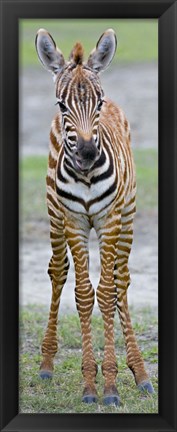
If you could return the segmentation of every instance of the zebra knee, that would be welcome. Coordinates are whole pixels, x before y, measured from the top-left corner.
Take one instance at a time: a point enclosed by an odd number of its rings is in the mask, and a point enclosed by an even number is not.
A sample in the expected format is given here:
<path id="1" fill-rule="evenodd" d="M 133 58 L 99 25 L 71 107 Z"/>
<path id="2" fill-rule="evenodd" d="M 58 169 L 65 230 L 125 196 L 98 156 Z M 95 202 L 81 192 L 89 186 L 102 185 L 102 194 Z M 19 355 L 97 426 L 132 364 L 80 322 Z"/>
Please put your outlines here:
<path id="1" fill-rule="evenodd" d="M 131 282 L 130 274 L 129 269 L 127 265 L 128 264 L 122 264 L 124 265 L 119 265 L 114 271 L 114 280 L 116 285 L 118 289 L 118 292 L 123 292 L 127 291 L 128 288 Z"/>
<path id="2" fill-rule="evenodd" d="M 103 316 L 103 317 L 110 318 L 114 318 L 115 310 L 116 309 L 117 297 L 116 291 L 114 288 L 114 291 L 99 285 L 96 292 L 97 300 L 99 308 Z"/>
<path id="3" fill-rule="evenodd" d="M 68 272 L 70 265 L 69 260 L 67 255 L 61 260 L 55 261 L 54 257 L 52 256 L 49 262 L 48 269 L 48 274 L 51 280 L 51 282 L 53 282 L 58 285 L 64 285 L 64 284 L 66 281 Z"/>
<path id="4" fill-rule="evenodd" d="M 89 284 L 85 286 L 83 285 L 76 285 L 75 290 L 75 295 L 76 305 L 79 315 L 86 319 L 91 315 L 93 309 L 95 298 L 95 292 L 90 282 Z"/>

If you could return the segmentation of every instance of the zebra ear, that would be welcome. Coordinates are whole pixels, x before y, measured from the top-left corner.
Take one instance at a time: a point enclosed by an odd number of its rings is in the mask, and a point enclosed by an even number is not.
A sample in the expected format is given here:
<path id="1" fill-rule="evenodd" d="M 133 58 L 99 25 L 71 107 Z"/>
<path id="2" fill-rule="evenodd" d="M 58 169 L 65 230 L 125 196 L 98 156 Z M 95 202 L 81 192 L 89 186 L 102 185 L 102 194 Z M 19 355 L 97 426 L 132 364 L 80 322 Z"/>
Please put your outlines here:
<path id="1" fill-rule="evenodd" d="M 37 33 L 35 41 L 36 49 L 39 58 L 44 67 L 55 75 L 62 69 L 65 64 L 65 61 L 62 53 L 56 46 L 55 42 L 50 34 L 44 29 L 39 29 Z"/>
<path id="2" fill-rule="evenodd" d="M 99 72 L 107 68 L 111 62 L 114 56 L 116 50 L 117 44 L 117 39 L 114 30 L 110 29 L 107 29 L 102 35 L 98 41 L 96 46 L 89 56 L 87 64 L 90 68 L 96 72 Z"/>

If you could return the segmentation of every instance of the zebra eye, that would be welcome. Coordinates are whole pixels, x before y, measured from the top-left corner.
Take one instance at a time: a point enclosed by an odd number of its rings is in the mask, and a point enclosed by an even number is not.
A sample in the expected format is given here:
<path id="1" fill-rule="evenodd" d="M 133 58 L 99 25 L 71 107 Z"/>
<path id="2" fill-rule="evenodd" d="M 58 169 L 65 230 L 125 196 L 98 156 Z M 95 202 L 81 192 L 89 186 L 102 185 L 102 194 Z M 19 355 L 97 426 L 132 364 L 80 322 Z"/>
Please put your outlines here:
<path id="1" fill-rule="evenodd" d="M 100 111 L 103 104 L 104 100 L 101 99 L 101 101 L 100 99 L 97 106 L 97 110 Z"/>
<path id="2" fill-rule="evenodd" d="M 59 101 L 57 103 L 59 106 L 62 113 L 65 113 L 67 111 L 67 107 L 65 106 L 63 102 Z"/>

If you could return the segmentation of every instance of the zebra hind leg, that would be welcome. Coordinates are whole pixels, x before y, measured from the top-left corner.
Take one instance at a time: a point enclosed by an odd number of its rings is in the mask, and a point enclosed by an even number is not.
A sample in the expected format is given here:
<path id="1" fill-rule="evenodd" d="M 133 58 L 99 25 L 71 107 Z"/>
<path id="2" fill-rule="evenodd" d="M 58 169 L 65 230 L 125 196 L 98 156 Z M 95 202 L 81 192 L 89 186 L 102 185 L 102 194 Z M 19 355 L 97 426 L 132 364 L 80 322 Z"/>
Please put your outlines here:
<path id="1" fill-rule="evenodd" d="M 133 373 L 137 387 L 142 391 L 146 391 L 150 393 L 154 392 L 153 386 L 149 380 L 147 372 L 146 372 L 143 359 L 137 343 L 133 328 L 132 327 L 131 320 L 128 307 L 127 296 L 127 290 L 130 283 L 130 276 L 128 267 L 127 263 L 127 259 L 123 258 L 122 255 L 118 255 L 115 266 L 115 281 L 117 288 L 117 306 L 121 324 L 124 336 L 126 346 L 127 356 L 127 364 L 130 369 Z"/>
<path id="2" fill-rule="evenodd" d="M 61 294 L 63 286 L 66 280 L 69 267 L 69 263 L 68 259 L 67 254 L 66 242 L 63 236 L 59 238 L 53 239 L 52 243 L 53 253 L 52 257 L 49 263 L 49 267 L 48 271 L 52 284 L 52 294 L 49 317 L 48 323 L 45 335 L 42 344 L 42 353 L 43 357 L 42 362 L 40 368 L 40 377 L 43 379 L 48 378 L 52 378 L 53 370 L 53 365 L 54 357 L 56 353 L 58 348 L 57 331 L 58 313 L 60 301 Z"/>

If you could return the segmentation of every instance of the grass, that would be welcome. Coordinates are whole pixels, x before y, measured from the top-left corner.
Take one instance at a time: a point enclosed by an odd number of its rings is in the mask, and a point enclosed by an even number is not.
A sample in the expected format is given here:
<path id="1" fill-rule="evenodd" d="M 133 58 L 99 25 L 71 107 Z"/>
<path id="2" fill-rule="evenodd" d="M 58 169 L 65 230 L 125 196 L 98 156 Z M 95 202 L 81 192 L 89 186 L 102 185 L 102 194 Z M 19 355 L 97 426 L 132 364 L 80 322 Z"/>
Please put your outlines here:
<path id="1" fill-rule="evenodd" d="M 108 28 L 113 28 L 117 34 L 118 40 L 118 49 L 115 55 L 114 62 L 135 62 L 156 61 L 158 56 L 158 21 L 154 19 L 96 19 L 67 19 L 39 20 L 21 19 L 19 28 L 20 54 L 20 63 L 21 67 L 39 65 L 39 61 L 35 49 L 35 39 L 36 33 L 39 28 L 45 28 L 50 32 L 67 59 L 75 42 L 79 40 L 82 42 L 85 50 L 86 59 L 102 33 Z"/>
<path id="2" fill-rule="evenodd" d="M 34 216 L 36 221 L 47 220 L 47 213 L 45 196 L 46 190 L 45 180 L 47 168 L 47 158 L 43 156 L 33 156 L 31 157 L 26 157 L 20 161 L 20 208 L 21 222 L 26 221 L 33 220 Z M 158 176 L 157 172 L 158 164 L 158 158 L 157 151 L 152 149 L 142 150 L 136 149 L 134 152 L 135 161 L 137 173 L 137 210 L 141 212 L 142 211 L 151 210 L 157 208 L 157 196 Z"/>
<path id="3" fill-rule="evenodd" d="M 115 339 L 116 353 L 118 361 L 119 371 L 117 383 L 122 403 L 121 407 L 105 407 L 102 402 L 103 386 L 103 378 L 100 369 L 103 356 L 103 348 L 104 344 L 103 333 L 103 325 L 102 318 L 98 315 L 93 315 L 92 324 L 93 343 L 95 355 L 99 368 L 97 379 L 97 387 L 99 398 L 98 404 L 87 405 L 81 402 L 82 392 L 81 355 L 81 340 L 79 319 L 77 315 L 62 315 L 59 320 L 59 350 L 56 356 L 54 376 L 52 381 L 41 381 L 38 375 L 38 371 L 41 359 L 40 352 L 40 347 L 46 326 L 48 314 L 45 308 L 39 305 L 37 306 L 29 306 L 20 310 L 20 378 L 19 383 L 20 405 L 20 413 L 133 413 L 158 413 L 158 392 L 157 369 L 157 320 L 156 311 L 150 309 L 136 310 L 131 310 L 132 321 L 137 337 L 138 342 L 143 354 L 147 370 L 150 372 L 152 382 L 155 389 L 155 394 L 151 395 L 141 394 L 136 388 L 133 377 L 126 365 L 126 361 L 124 343 L 117 316 L 115 320 Z"/>
<path id="4" fill-rule="evenodd" d="M 47 170 L 47 157 L 39 156 L 33 157 L 26 157 L 20 161 L 20 185 L 19 189 L 20 195 L 20 213 L 21 221 L 33 220 L 34 217 L 37 221 L 47 218 L 46 203 L 46 185 L 45 181 Z"/>
<path id="5" fill-rule="evenodd" d="M 134 156 L 136 169 L 137 183 L 137 210 L 140 211 L 152 209 L 156 209 L 158 202 L 158 154 L 157 150 L 153 149 L 142 150 L 136 149 L 134 152 Z"/>

